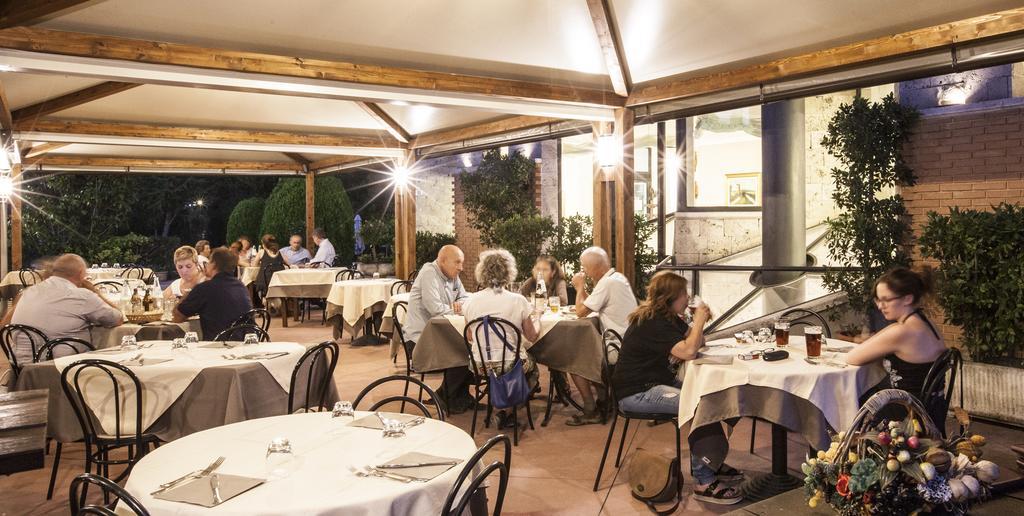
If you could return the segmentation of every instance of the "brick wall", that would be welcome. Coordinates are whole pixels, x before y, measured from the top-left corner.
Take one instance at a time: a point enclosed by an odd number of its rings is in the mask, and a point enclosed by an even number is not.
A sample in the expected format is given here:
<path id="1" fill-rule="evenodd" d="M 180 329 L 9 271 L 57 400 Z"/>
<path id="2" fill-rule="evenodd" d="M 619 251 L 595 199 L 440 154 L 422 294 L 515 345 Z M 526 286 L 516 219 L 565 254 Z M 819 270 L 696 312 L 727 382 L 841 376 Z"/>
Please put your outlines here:
<path id="1" fill-rule="evenodd" d="M 476 290 L 476 283 L 474 275 L 474 271 L 480 253 L 485 249 L 480 240 L 479 232 L 469 224 L 469 214 L 464 205 L 464 195 L 461 182 L 461 174 L 455 174 L 454 200 L 456 245 L 465 253 L 464 269 L 460 277 L 467 291 L 472 292 Z"/>
<path id="2" fill-rule="evenodd" d="M 911 217 L 915 238 L 919 233 L 929 211 L 948 213 L 950 206 L 983 210 L 1001 202 L 1024 204 L 1024 105 L 1006 106 L 1001 104 L 989 109 L 970 106 L 955 108 L 962 111 L 951 113 L 940 110 L 926 110 L 907 146 L 906 158 L 918 178 L 916 185 L 901 190 Z M 947 343 L 958 346 L 960 338 L 959 328 L 945 324 L 940 309 L 934 305 L 928 308 L 934 315 L 933 320 L 940 328 Z M 913 251 L 915 262 L 921 265 L 937 266 L 936 262 L 923 261 L 916 246 Z"/>

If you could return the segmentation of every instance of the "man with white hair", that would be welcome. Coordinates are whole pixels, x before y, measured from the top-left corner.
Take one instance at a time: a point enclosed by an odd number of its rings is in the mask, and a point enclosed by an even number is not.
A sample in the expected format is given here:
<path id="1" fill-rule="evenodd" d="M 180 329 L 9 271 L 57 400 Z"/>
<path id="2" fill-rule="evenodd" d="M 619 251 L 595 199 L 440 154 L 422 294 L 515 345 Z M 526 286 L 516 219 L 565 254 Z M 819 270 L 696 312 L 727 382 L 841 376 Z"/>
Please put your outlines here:
<path id="1" fill-rule="evenodd" d="M 85 261 L 77 254 L 65 254 L 54 260 L 52 275 L 45 280 L 25 290 L 14 310 L 10 323 L 32 326 L 44 332 L 49 339 L 72 337 L 90 341 L 90 325 L 113 327 L 123 324 L 123 314 L 109 301 L 104 298 L 86 278 L 87 267 Z M 32 344 L 26 340 L 17 342 L 15 355 L 20 365 L 33 362 Z"/>
<path id="2" fill-rule="evenodd" d="M 599 247 L 589 247 L 581 253 L 580 260 L 582 271 L 573 276 L 572 282 L 577 292 L 575 310 L 578 317 L 586 317 L 594 313 L 599 317 L 603 330 L 614 329 L 621 337 L 628 326 L 628 315 L 637 308 L 637 303 L 629 282 L 625 276 L 612 268 L 609 256 L 605 250 Z M 608 400 L 603 399 L 605 392 L 584 377 L 573 374 L 572 378 L 580 392 L 584 403 L 584 412 L 572 417 L 566 424 L 573 426 L 603 423 L 603 406 Z M 587 278 L 591 279 L 595 284 L 592 292 L 588 294 L 585 287 Z"/>

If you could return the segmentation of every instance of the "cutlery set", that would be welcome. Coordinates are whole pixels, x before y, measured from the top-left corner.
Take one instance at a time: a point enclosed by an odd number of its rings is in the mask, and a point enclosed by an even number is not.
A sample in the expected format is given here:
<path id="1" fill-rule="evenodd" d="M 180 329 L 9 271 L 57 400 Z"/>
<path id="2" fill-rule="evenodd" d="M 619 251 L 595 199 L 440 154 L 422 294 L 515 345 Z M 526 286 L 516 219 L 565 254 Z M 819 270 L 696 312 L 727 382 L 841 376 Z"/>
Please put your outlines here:
<path id="1" fill-rule="evenodd" d="M 216 459 L 205 468 L 201 470 L 197 470 L 182 476 L 169 482 L 160 485 L 159 489 L 149 494 L 152 496 L 162 493 L 188 480 L 204 478 L 212 474 L 218 468 L 222 465 L 226 458 L 222 456 Z M 215 497 L 219 498 L 218 492 L 219 486 L 214 491 Z M 211 487 L 213 487 L 215 481 L 211 478 Z"/>

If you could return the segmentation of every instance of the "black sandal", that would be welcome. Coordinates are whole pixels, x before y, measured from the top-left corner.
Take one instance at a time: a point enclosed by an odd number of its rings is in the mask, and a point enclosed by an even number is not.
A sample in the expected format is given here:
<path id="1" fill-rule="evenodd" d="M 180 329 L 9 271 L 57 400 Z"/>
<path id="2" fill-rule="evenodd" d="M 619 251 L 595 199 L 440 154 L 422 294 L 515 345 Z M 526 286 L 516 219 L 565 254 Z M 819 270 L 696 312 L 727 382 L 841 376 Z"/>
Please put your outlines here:
<path id="1" fill-rule="evenodd" d="M 724 482 L 734 482 L 742 480 L 746 477 L 743 472 L 723 463 L 716 472 L 716 478 Z"/>
<path id="2" fill-rule="evenodd" d="M 732 505 L 738 503 L 744 499 L 738 490 L 732 487 L 723 487 L 719 490 L 720 480 L 716 480 L 707 486 L 703 491 L 694 490 L 694 498 L 699 501 L 722 505 Z"/>

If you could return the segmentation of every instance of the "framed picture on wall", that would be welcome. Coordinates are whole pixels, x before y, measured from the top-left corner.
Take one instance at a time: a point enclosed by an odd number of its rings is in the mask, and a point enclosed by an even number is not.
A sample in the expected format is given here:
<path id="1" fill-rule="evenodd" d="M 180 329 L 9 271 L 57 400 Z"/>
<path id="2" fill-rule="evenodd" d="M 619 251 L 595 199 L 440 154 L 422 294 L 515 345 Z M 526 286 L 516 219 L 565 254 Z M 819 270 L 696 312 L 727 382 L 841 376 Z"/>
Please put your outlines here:
<path id="1" fill-rule="evenodd" d="M 746 173 L 738 173 L 726 174 L 727 200 L 728 206 L 759 206 L 761 203 L 761 172 L 748 172 Z"/>

